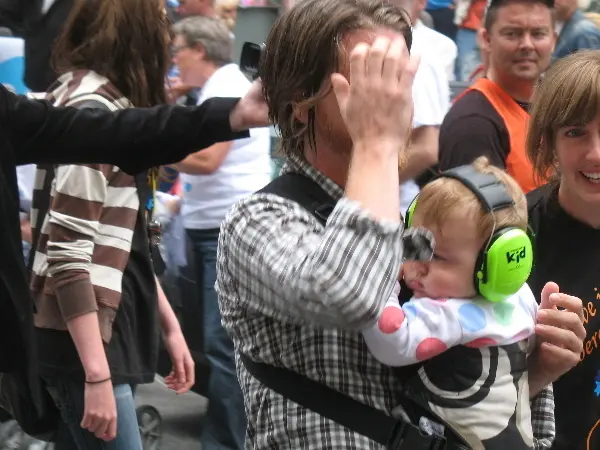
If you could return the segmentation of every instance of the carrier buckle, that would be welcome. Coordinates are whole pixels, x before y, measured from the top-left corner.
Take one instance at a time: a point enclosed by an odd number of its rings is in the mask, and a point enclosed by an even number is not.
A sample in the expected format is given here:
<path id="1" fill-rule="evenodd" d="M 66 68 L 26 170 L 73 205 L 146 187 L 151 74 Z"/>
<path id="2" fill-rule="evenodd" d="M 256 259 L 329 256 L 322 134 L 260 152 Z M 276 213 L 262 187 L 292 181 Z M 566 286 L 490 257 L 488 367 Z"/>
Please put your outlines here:
<path id="1" fill-rule="evenodd" d="M 434 435 L 429 435 L 422 432 L 419 427 L 411 423 L 399 421 L 392 431 L 388 441 L 387 450 L 445 450 L 447 447 L 447 441 L 444 436 Z"/>

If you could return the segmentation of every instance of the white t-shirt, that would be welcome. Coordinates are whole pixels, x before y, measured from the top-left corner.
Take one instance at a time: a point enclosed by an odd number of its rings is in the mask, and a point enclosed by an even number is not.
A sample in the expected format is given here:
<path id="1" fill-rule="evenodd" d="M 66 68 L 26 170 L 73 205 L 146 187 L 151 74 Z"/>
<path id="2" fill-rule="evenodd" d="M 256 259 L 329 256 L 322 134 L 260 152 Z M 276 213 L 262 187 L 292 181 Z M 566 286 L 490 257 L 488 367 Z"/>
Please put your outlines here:
<path id="1" fill-rule="evenodd" d="M 425 126 L 440 126 L 446 113 L 450 107 L 450 94 L 448 80 L 442 64 L 438 62 L 433 61 L 429 58 L 422 58 L 414 79 L 412 91 L 414 108 L 413 123 L 413 129 Z M 419 192 L 419 187 L 414 181 L 410 180 L 402 184 L 400 188 L 400 203 L 402 215 L 405 215 L 408 207 L 414 198 Z"/>
<path id="2" fill-rule="evenodd" d="M 214 173 L 205 175 L 194 175 L 182 174 L 183 199 L 181 212 L 186 229 L 210 229 L 219 228 L 228 211 L 236 202 L 260 189 L 269 183 L 271 171 L 270 160 L 270 134 L 268 128 L 250 129 L 250 137 L 233 141 L 231 148 L 221 165 Z M 199 105 L 208 98 L 217 97 L 243 97 L 250 88 L 250 83 L 235 64 L 229 64 L 218 69 L 203 86 L 198 102 Z"/>
<path id="3" fill-rule="evenodd" d="M 33 193 L 36 167 L 34 164 L 17 166 L 17 180 L 19 191 L 20 207 L 28 213 L 31 206 L 31 202 Z"/>
<path id="4" fill-rule="evenodd" d="M 417 54 L 432 61 L 442 62 L 448 81 L 455 81 L 455 76 L 454 72 L 455 68 L 455 62 L 458 50 L 456 44 L 451 39 L 435 30 L 424 25 L 419 19 L 413 28 L 413 44 L 411 49 L 411 53 Z"/>

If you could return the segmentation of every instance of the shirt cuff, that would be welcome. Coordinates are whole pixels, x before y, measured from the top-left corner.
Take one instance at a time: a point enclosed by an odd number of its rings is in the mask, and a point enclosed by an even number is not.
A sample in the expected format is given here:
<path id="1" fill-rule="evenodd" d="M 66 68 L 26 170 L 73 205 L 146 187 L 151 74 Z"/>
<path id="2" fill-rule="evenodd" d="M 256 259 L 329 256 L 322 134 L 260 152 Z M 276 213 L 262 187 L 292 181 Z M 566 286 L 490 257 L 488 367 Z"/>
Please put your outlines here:
<path id="1" fill-rule="evenodd" d="M 240 98 L 213 97 L 205 101 L 207 108 L 205 113 L 206 127 L 202 133 L 206 133 L 206 129 L 211 130 L 211 134 L 216 142 L 223 142 L 250 137 L 249 130 L 234 132 L 231 128 L 229 117 L 231 112 L 240 100 Z"/>
<path id="2" fill-rule="evenodd" d="M 404 260 L 430 261 L 432 259 L 435 246 L 435 241 L 433 235 L 429 230 L 419 227 L 415 228 L 405 229 L 402 221 L 395 221 L 387 219 L 376 219 L 366 210 L 361 207 L 359 203 L 344 197 L 337 204 L 327 222 L 328 226 L 341 226 L 350 227 L 364 233 L 369 230 L 383 236 L 395 235 L 397 239 L 402 241 L 403 247 L 402 251 Z"/>
<path id="3" fill-rule="evenodd" d="M 60 310 L 65 323 L 78 316 L 91 312 L 98 311 L 98 306 L 96 300 L 95 293 L 91 282 L 89 276 L 55 287 L 55 293 Z"/>
<path id="4" fill-rule="evenodd" d="M 362 207 L 358 202 L 342 197 L 338 202 L 332 212 L 327 222 L 328 225 L 349 227 L 361 232 L 371 231 L 381 235 L 396 235 L 400 239 L 404 229 L 404 224 L 400 221 L 395 221 L 387 219 L 375 219 L 370 212 Z"/>

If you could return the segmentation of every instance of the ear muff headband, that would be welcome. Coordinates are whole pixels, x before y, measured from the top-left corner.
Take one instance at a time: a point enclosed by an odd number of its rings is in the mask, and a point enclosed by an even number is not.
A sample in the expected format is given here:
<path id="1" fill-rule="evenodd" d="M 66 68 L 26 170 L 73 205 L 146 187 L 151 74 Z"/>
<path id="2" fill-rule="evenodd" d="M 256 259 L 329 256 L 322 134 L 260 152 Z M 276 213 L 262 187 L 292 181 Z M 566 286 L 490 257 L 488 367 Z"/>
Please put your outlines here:
<path id="1" fill-rule="evenodd" d="M 532 269 L 533 259 L 533 251 L 531 241 L 527 233 L 517 227 L 503 227 L 495 230 L 492 236 L 480 252 L 475 266 L 474 283 L 479 294 L 488 300 L 494 302 L 499 302 L 504 300 L 517 292 L 528 279 Z M 434 178 L 446 177 L 455 179 L 471 190 L 478 199 L 486 213 L 492 213 L 503 208 L 512 207 L 514 203 L 505 186 L 495 175 L 488 173 L 484 174 L 477 171 L 470 165 L 465 165 L 443 172 Z M 406 213 L 405 220 L 405 227 L 411 226 L 418 199 L 418 195 L 411 203 Z"/>

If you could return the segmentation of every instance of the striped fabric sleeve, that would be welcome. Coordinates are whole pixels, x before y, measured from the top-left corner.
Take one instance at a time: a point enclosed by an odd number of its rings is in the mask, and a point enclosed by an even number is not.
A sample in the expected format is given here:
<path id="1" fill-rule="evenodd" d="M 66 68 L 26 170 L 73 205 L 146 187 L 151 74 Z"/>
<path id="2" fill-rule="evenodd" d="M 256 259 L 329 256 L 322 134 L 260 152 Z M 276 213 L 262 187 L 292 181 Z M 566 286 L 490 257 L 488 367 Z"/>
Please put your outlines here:
<path id="1" fill-rule="evenodd" d="M 54 195 L 48 214 L 48 236 L 47 251 L 48 273 L 52 278 L 52 283 L 64 321 L 98 309 L 90 274 L 90 268 L 94 251 L 94 241 L 99 230 L 100 221 L 108 189 L 108 178 L 113 174 L 113 165 L 65 165 L 57 167 L 55 179 Z"/>

